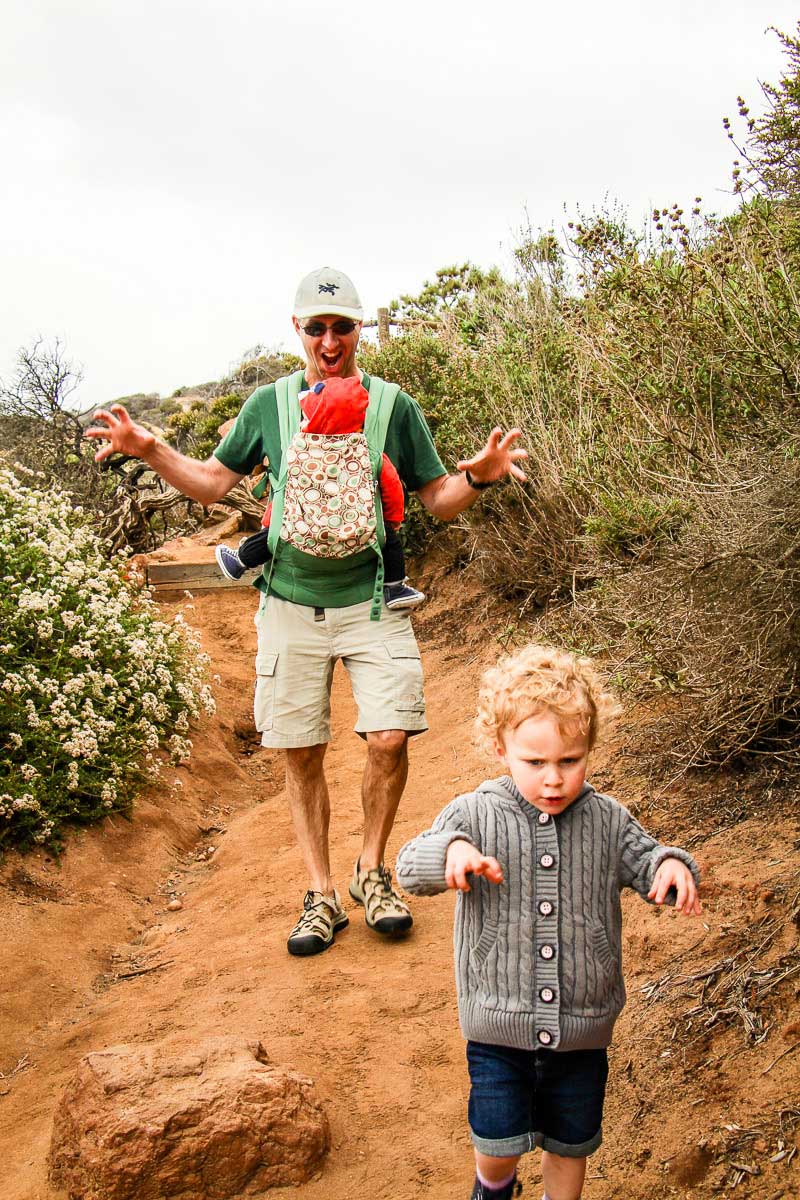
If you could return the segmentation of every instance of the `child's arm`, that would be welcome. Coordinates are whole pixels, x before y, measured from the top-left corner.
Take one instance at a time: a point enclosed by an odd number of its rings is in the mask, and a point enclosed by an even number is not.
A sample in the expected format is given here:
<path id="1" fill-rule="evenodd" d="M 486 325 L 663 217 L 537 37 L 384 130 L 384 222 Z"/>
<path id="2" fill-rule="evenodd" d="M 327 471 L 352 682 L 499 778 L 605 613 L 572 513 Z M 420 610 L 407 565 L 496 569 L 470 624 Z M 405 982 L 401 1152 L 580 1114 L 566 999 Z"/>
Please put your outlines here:
<path id="1" fill-rule="evenodd" d="M 620 868 L 620 881 L 622 886 L 630 886 L 649 902 L 676 906 L 677 910 L 689 915 L 699 915 L 700 909 L 697 888 L 700 878 L 699 868 L 690 854 L 678 847 L 664 846 L 651 837 L 630 814 L 626 814 Z"/>
<path id="2" fill-rule="evenodd" d="M 469 818 L 461 797 L 457 798 L 441 812 L 430 829 L 424 832 L 402 847 L 397 856 L 396 863 L 396 879 L 407 892 L 422 895 L 432 895 L 447 890 L 451 885 L 447 877 L 447 866 L 448 852 L 452 843 L 474 847 L 474 843 L 469 830 Z"/>

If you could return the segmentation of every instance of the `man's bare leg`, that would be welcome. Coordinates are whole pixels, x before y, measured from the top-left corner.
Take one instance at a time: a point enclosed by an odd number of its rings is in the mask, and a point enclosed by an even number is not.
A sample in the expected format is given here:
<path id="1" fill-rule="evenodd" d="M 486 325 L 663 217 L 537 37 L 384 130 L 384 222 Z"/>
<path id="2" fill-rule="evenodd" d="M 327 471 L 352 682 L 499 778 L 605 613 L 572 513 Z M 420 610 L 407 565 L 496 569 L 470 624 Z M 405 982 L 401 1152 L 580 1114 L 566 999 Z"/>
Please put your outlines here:
<path id="1" fill-rule="evenodd" d="M 323 763 L 327 745 L 321 744 L 311 747 L 287 751 L 286 770 L 286 791 L 299 847 L 308 872 L 310 886 L 303 903 L 303 912 L 288 938 L 287 948 L 292 955 L 315 955 L 329 948 L 333 943 L 335 935 L 350 923 L 334 889 L 330 870 L 329 841 L 330 804 Z"/>
<path id="2" fill-rule="evenodd" d="M 384 853 L 408 774 L 407 735 L 404 731 L 390 730 L 367 734 L 368 756 L 362 786 L 364 817 L 363 849 L 349 890 L 351 896 L 364 906 L 367 925 L 378 933 L 392 935 L 405 933 L 414 923 L 408 906 L 394 889 L 389 873 L 383 865 Z"/>
<path id="3" fill-rule="evenodd" d="M 299 848 L 308 873 L 310 888 L 327 896 L 333 893 L 329 853 L 330 800 L 324 770 L 324 759 L 327 749 L 327 743 L 310 747 L 291 749 L 286 751 L 286 792 Z"/>
<path id="4" fill-rule="evenodd" d="M 360 858 L 360 866 L 365 871 L 381 865 L 408 774 L 408 735 L 400 729 L 367 733 L 368 756 L 362 783 L 362 802 L 364 813 L 363 847 Z"/>

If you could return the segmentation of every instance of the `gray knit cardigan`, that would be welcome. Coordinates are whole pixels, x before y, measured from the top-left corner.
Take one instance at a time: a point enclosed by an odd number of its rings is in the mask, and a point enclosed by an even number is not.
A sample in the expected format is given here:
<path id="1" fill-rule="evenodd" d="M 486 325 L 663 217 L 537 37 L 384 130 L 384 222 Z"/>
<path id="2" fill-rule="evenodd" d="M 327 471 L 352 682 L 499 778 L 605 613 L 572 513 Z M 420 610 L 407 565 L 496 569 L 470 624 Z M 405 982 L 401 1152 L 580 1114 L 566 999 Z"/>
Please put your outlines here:
<path id="1" fill-rule="evenodd" d="M 500 886 L 474 876 L 470 893 L 458 892 L 454 930 L 455 968 L 461 1029 L 467 1039 L 528 1049 L 543 1048 L 562 1051 L 606 1047 L 611 1040 L 614 1023 L 626 1000 L 622 971 L 620 890 L 627 885 L 646 898 L 659 864 L 670 856 L 684 862 L 699 881 L 698 867 L 686 851 L 656 843 L 622 805 L 586 784 L 576 800 L 559 816 L 542 813 L 526 801 L 508 776 L 481 784 L 475 792 L 459 796 L 441 812 L 431 828 L 401 848 L 396 863 L 397 880 L 409 892 L 427 896 L 446 890 L 445 863 L 449 843 L 462 837 L 501 863 L 505 880 Z"/>

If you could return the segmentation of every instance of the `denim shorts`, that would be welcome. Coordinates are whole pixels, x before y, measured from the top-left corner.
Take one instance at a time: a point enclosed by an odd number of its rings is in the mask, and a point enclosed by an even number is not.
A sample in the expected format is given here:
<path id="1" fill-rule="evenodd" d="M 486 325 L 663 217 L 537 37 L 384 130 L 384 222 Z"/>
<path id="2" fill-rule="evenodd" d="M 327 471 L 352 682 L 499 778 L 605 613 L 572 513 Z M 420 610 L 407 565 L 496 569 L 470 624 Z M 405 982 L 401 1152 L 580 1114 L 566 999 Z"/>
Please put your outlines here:
<path id="1" fill-rule="evenodd" d="M 502 1157 L 524 1153 L 537 1147 L 564 1157 L 584 1158 L 598 1148 L 602 1140 L 602 1115 L 608 1069 L 606 1049 L 569 1051 L 529 1050 L 470 1041 L 466 1044 L 471 1087 L 468 1115 L 472 1141 L 478 1151 L 489 1156 Z"/>

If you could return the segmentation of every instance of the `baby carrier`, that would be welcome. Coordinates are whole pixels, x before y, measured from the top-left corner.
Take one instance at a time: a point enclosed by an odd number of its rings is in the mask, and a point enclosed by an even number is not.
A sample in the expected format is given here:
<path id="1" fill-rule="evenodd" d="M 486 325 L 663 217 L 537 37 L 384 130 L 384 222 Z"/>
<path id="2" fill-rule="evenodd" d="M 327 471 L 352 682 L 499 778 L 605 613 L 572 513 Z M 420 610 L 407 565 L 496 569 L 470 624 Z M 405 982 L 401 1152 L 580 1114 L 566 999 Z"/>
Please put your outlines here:
<path id="1" fill-rule="evenodd" d="M 380 619 L 384 578 L 382 550 L 385 538 L 379 483 L 385 440 L 399 386 L 371 377 L 363 432 L 340 434 L 303 433 L 300 428 L 301 412 L 298 398 L 305 373 L 299 371 L 275 382 L 282 459 L 277 474 L 268 471 L 272 508 L 267 541 L 272 556 L 267 584 L 269 588 L 276 562 L 285 546 L 317 558 L 344 560 L 368 548 L 374 551 L 378 562 L 370 616 L 372 620 Z M 262 493 L 267 481 L 266 477 L 254 490 L 254 494 Z"/>

